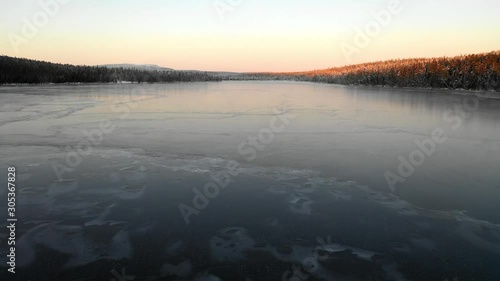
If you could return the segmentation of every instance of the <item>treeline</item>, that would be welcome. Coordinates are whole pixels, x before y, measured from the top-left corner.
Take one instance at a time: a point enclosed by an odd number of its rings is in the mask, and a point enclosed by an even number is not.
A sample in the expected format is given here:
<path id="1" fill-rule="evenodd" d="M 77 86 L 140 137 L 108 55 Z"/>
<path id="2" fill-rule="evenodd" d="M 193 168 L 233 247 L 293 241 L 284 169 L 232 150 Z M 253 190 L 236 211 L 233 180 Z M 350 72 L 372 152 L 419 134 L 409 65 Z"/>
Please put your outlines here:
<path id="1" fill-rule="evenodd" d="M 209 81 L 220 81 L 221 78 L 206 72 L 190 71 L 161 71 L 157 70 L 153 71 L 123 68 L 112 68 L 92 66 L 77 66 L 65 64 L 61 64 L 18 58 L 4 56 L 0 56 L 0 84 L 32 84 L 55 83 L 116 83 L 124 81 L 139 83 L 155 83 L 178 82 Z"/>
<path id="2" fill-rule="evenodd" d="M 354 65 L 327 69 L 302 72 L 284 73 L 254 73 L 232 79 L 256 80 L 293 80 L 352 85 L 372 85 L 398 87 L 419 87 L 442 88 L 476 90 L 493 90 L 500 91 L 500 51 L 487 53 L 452 57 L 394 60 Z"/>
<path id="3" fill-rule="evenodd" d="M 233 80 L 292 80 L 318 82 L 349 85 L 366 85 L 400 87 L 416 87 L 462 89 L 473 90 L 491 90 L 500 91 L 500 51 L 487 53 L 452 57 L 392 60 L 339 67 L 327 69 L 301 72 L 279 73 L 266 73 L 228 74 L 193 71 L 149 70 L 143 70 L 124 68 L 112 68 L 92 66 L 82 66 L 66 65 L 4 56 L 0 56 L 0 84 L 29 84 L 52 83 L 115 83 L 126 81 L 137 83 L 154 83 Z"/>

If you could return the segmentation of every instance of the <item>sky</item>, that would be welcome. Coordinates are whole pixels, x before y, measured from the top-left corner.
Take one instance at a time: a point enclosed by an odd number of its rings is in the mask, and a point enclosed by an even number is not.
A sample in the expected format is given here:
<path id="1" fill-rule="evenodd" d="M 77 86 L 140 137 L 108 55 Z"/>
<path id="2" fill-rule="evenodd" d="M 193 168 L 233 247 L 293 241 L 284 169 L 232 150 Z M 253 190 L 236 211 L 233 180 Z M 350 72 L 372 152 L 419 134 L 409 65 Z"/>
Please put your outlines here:
<path id="1" fill-rule="evenodd" d="M 500 0 L 364 0 L 359 1 L 337 0 L 157 0 L 19 0 L 15 1 L 3 1 L 0 13 L 0 54 L 54 62 L 81 65 L 92 65 L 126 63 L 141 64 L 154 64 L 175 69 L 254 72 L 263 71 L 298 71 L 320 69 L 358 63 L 398 58 L 451 56 L 500 50 Z"/>

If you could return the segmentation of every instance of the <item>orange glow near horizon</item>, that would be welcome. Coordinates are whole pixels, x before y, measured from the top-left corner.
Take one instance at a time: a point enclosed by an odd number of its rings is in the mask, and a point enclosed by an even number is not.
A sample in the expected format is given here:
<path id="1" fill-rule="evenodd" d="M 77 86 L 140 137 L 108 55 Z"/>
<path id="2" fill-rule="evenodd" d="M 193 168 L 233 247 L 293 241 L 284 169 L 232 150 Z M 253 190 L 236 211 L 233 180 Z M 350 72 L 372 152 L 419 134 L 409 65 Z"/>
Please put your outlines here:
<path id="1" fill-rule="evenodd" d="M 380 32 L 370 37 L 367 46 L 355 45 L 356 27 L 363 30 L 369 23 L 374 22 L 373 14 L 386 11 L 390 1 L 373 1 L 368 4 L 352 3 L 342 0 L 329 2 L 318 0 L 314 3 L 305 4 L 294 1 L 288 6 L 273 4 L 259 6 L 259 1 L 252 3 L 243 1 L 240 5 L 224 12 L 224 17 L 220 17 L 211 2 L 195 5 L 192 0 L 182 4 L 167 4 L 153 0 L 146 1 L 142 4 L 125 1 L 121 4 L 103 3 L 94 0 L 84 3 L 73 1 L 59 7 L 58 11 L 44 26 L 40 27 L 33 38 L 29 38 L 14 48 L 11 35 L 22 36 L 23 18 L 29 19 L 38 12 L 43 11 L 36 1 L 30 0 L 23 4 L 9 3 L 11 14 L 5 14 L 5 24 L 1 31 L 8 36 L 0 37 L 0 53 L 4 55 L 79 65 L 92 65 L 130 63 L 135 64 L 153 64 L 181 70 L 203 70 L 249 72 L 280 72 L 314 70 L 359 63 L 399 58 L 436 57 L 488 52 L 500 49 L 500 21 L 494 12 L 499 4 L 494 1 L 485 1 L 493 8 L 471 7 L 464 1 L 441 1 L 442 3 L 424 4 L 400 0 L 401 12 L 391 15 L 391 21 L 386 25 L 380 25 Z M 348 57 L 342 48 L 342 44 L 356 48 L 357 52 Z M 442 8 L 454 7 L 454 15 L 440 14 Z M 466 23 L 458 20 L 465 15 L 469 16 Z"/>

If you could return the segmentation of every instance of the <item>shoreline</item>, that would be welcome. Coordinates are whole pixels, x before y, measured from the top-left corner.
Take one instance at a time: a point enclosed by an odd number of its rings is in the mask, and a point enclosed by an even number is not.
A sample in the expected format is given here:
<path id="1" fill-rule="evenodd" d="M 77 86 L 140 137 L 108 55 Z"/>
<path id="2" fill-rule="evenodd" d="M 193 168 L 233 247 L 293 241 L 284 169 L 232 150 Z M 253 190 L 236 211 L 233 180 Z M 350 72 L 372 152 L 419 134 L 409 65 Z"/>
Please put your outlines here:
<path id="1" fill-rule="evenodd" d="M 419 87 L 404 87 L 380 85 L 368 85 L 346 84 L 341 84 L 322 82 L 291 80 L 254 79 L 244 80 L 246 79 L 224 79 L 220 81 L 195 81 L 189 82 L 177 81 L 171 82 L 137 83 L 132 82 L 122 83 L 89 83 L 85 82 L 71 83 L 47 83 L 31 84 L 27 83 L 15 84 L 0 84 L 0 88 L 5 87 L 26 87 L 49 86 L 74 86 L 97 85 L 101 85 L 105 86 L 112 85 L 148 85 L 188 83 L 203 83 L 208 82 L 212 83 L 229 82 L 284 82 L 305 83 L 329 85 L 349 87 L 358 87 L 370 89 L 416 90 L 423 91 L 438 92 L 444 94 L 457 94 L 467 96 L 482 94 L 487 94 L 486 96 L 482 96 L 481 98 L 488 99 L 500 99 L 500 91 L 490 90 L 475 90 L 459 88 L 455 89 L 445 88 Z"/>

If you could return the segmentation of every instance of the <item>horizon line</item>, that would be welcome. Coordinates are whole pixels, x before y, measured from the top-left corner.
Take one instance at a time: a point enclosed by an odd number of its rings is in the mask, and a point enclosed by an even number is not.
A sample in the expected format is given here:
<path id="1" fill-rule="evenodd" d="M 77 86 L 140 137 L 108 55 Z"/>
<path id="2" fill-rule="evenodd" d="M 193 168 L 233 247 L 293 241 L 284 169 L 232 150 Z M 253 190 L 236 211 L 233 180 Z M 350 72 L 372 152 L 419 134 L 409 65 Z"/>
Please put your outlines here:
<path id="1" fill-rule="evenodd" d="M 187 69 L 178 69 L 153 63 L 137 63 L 123 62 L 119 63 L 89 64 L 78 64 L 58 62 L 51 61 L 26 57 L 11 56 L 4 54 L 0 55 L 1 56 L 44 62 L 65 65 L 99 67 L 106 67 L 112 65 L 124 65 L 147 66 L 153 66 L 168 69 L 175 71 L 189 71 L 212 72 L 223 72 L 247 74 L 252 74 L 277 73 L 275 74 L 284 73 L 294 73 L 311 72 L 324 70 L 339 69 L 352 66 L 356 66 L 394 61 L 415 60 L 423 59 L 427 60 L 443 58 L 453 58 L 472 55 L 478 55 L 494 53 L 500 53 L 500 48 L 492 51 L 473 53 L 461 53 L 457 55 L 449 55 L 425 57 L 412 57 L 384 59 L 368 61 L 329 67 L 325 68 L 319 68 L 293 71 L 242 71 L 220 70 Z"/>

